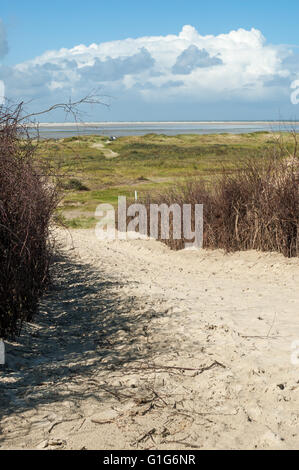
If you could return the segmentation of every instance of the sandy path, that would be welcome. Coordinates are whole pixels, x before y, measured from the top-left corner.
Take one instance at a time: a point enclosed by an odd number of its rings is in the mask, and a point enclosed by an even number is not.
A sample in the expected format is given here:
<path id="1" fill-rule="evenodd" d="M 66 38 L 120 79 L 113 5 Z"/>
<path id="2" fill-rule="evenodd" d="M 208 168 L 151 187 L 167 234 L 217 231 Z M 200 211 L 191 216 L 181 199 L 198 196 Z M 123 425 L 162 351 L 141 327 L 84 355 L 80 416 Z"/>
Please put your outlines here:
<path id="1" fill-rule="evenodd" d="M 299 366 L 291 363 L 291 343 L 299 338 L 299 318 L 298 259 L 288 260 L 279 255 L 251 252 L 226 255 L 220 252 L 171 252 L 164 246 L 154 241 L 98 242 L 91 230 L 72 231 L 75 250 L 66 235 L 61 235 L 62 246 L 61 257 L 55 268 L 56 278 L 54 288 L 43 300 L 37 323 L 28 326 L 18 343 L 8 345 L 8 368 L 0 374 L 1 448 L 63 448 L 76 449 L 155 448 L 161 449 L 182 448 L 240 448 L 299 448 Z"/>
<path id="2" fill-rule="evenodd" d="M 110 149 L 106 148 L 104 144 L 100 142 L 99 142 L 91 145 L 92 148 L 100 149 L 103 153 L 105 157 L 105 158 L 110 159 L 118 157 L 119 155 L 118 153 L 113 151 Z"/>

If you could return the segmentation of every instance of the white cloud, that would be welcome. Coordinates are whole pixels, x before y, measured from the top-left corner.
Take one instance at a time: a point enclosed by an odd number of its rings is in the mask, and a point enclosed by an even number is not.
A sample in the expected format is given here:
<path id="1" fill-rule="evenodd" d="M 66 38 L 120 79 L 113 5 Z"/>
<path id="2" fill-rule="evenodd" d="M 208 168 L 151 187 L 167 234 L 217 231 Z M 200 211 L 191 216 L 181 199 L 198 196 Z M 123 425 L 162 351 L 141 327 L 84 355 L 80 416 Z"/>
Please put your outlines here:
<path id="1" fill-rule="evenodd" d="M 234 99 L 241 101 L 268 100 L 281 89 L 294 77 L 294 61 L 289 58 L 293 52 L 281 46 L 268 45 L 261 32 L 253 28 L 249 31 L 241 29 L 224 34 L 202 36 L 193 26 L 185 25 L 179 35 L 154 36 L 108 42 L 86 46 L 81 44 L 71 49 L 64 48 L 57 51 L 47 51 L 42 55 L 31 60 L 2 71 L 7 78 L 7 87 L 10 95 L 24 99 L 22 93 L 31 98 L 35 95 L 53 95 L 54 102 L 58 93 L 75 91 L 82 96 L 85 92 L 98 87 L 116 97 L 129 89 L 140 99 L 153 102 L 166 102 L 186 99 L 196 103 L 212 101 Z M 0 53 L 1 51 L 1 27 L 0 29 Z"/>
<path id="2" fill-rule="evenodd" d="M 91 80 L 95 82 L 103 82 L 119 80 L 129 75 L 135 75 L 140 73 L 145 70 L 150 69 L 156 63 L 146 48 L 141 48 L 138 52 L 130 56 L 113 58 L 109 57 L 104 60 L 100 60 L 97 56 L 94 60 L 94 64 L 81 67 L 78 71 L 79 75 L 85 80 Z"/>
<path id="3" fill-rule="evenodd" d="M 205 49 L 199 49 L 196 45 L 191 45 L 181 53 L 177 58 L 176 62 L 172 68 L 172 72 L 175 74 L 188 74 L 197 68 L 201 68 L 210 67 L 223 64 L 222 60 L 216 56 L 212 57 Z"/>

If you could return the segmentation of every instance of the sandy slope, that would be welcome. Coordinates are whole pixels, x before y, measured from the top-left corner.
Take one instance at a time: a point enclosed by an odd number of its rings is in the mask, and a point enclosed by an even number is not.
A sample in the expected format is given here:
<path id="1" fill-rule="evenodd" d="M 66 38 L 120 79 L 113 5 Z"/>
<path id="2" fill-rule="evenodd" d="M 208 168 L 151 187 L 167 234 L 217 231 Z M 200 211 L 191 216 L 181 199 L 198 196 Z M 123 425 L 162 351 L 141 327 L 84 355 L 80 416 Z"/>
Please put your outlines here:
<path id="1" fill-rule="evenodd" d="M 291 343 L 299 338 L 299 259 L 288 260 L 279 255 L 251 252 L 226 255 L 221 252 L 195 251 L 172 252 L 155 241 L 98 242 L 91 230 L 72 231 L 74 250 L 66 234 L 59 234 L 63 245 L 59 262 L 55 268 L 56 284 L 42 302 L 41 313 L 36 324 L 29 325 L 18 343 L 8 345 L 8 369 L 0 373 L 0 418 L 1 428 L 0 447 L 93 449 L 138 448 L 168 449 L 205 448 L 299 448 L 299 366 L 291 363 Z"/>
<path id="2" fill-rule="evenodd" d="M 119 154 L 106 147 L 105 146 L 102 142 L 99 142 L 91 144 L 91 148 L 96 148 L 102 150 L 103 154 L 104 154 L 105 158 L 110 159 L 118 157 Z"/>

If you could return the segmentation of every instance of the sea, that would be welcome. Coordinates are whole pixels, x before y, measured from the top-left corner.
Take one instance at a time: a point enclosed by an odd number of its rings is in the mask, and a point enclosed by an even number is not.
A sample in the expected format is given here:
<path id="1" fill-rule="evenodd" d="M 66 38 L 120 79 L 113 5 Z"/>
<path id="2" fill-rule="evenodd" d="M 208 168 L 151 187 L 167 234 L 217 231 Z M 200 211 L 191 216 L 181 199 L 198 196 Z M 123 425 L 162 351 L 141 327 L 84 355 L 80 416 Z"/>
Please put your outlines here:
<path id="1" fill-rule="evenodd" d="M 299 122 L 257 121 L 193 121 L 187 122 L 107 122 L 85 123 L 39 123 L 39 134 L 40 138 L 47 139 L 53 138 L 55 139 L 78 136 L 93 135 L 112 137 L 153 134 L 175 135 L 182 134 L 219 134 L 228 133 L 235 134 L 259 132 L 267 131 L 270 132 L 288 132 L 294 130 L 299 132 Z M 31 134 L 34 134 L 34 129 Z"/>

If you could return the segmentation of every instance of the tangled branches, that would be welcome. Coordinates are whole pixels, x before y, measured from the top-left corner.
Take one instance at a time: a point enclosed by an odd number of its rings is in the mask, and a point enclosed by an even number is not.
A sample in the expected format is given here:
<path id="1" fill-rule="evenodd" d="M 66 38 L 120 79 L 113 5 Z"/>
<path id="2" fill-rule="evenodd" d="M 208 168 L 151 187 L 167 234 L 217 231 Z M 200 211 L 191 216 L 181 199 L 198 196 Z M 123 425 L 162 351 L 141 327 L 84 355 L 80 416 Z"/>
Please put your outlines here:
<path id="1" fill-rule="evenodd" d="M 5 338 L 13 337 L 18 334 L 24 321 L 30 321 L 37 310 L 38 301 L 47 284 L 51 251 L 49 240 L 49 227 L 52 216 L 58 202 L 58 194 L 57 187 L 49 172 L 39 164 L 35 158 L 36 144 L 30 139 L 26 125 L 22 119 L 22 104 L 12 108 L 1 106 L 0 111 L 0 267 L 0 337 Z"/>

